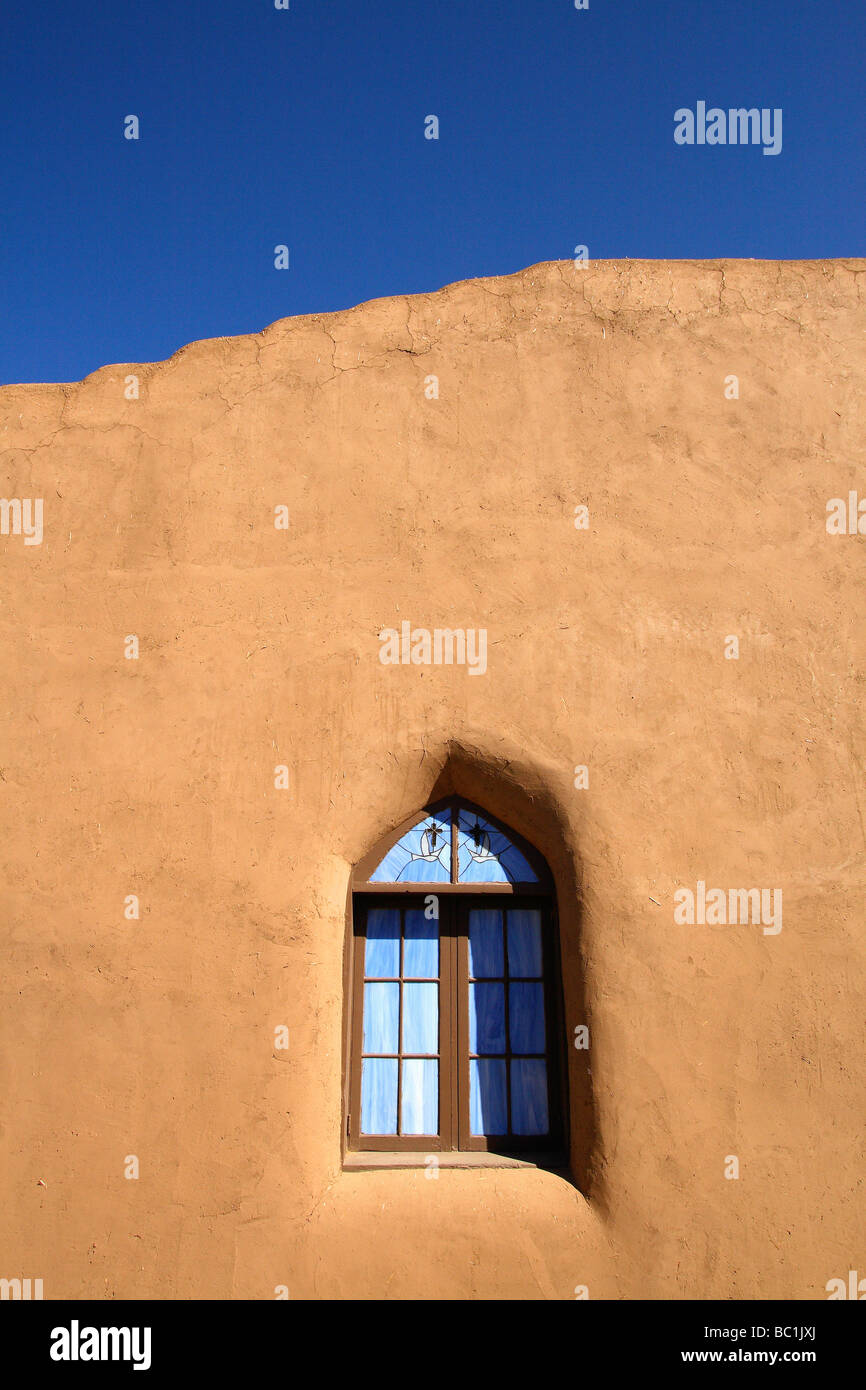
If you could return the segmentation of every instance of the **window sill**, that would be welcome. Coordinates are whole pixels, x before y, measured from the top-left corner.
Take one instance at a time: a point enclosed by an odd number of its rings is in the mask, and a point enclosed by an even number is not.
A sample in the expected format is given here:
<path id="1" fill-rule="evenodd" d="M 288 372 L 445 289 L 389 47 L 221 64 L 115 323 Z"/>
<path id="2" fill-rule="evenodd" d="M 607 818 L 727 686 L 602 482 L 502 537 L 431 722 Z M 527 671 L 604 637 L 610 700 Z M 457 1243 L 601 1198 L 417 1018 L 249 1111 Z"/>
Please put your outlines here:
<path id="1" fill-rule="evenodd" d="M 430 1170 L 434 1166 L 439 1169 L 535 1169 L 568 1172 L 568 1163 L 564 1154 L 550 1153 L 520 1156 L 508 1156 L 483 1151 L 445 1152 L 426 1153 L 409 1151 L 369 1151 L 348 1151 L 343 1158 L 343 1171 L 364 1171 L 390 1169 Z M 435 1165 L 428 1162 L 432 1158 L 437 1159 Z"/>

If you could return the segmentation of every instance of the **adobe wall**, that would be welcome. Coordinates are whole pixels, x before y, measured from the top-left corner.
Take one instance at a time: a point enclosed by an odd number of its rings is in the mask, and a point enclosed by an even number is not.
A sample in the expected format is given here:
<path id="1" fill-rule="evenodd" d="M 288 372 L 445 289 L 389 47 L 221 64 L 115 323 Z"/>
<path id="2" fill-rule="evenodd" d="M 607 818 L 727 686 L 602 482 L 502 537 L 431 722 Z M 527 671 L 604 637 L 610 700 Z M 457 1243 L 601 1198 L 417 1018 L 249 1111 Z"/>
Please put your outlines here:
<path id="1" fill-rule="evenodd" d="M 864 262 L 559 263 L 333 314 L 280 321 L 256 336 L 193 343 L 162 364 L 105 367 L 80 383 L 0 389 L 0 493 L 44 500 L 44 540 L 0 535 L 2 914 L 0 1275 L 43 1277 L 46 1298 L 271 1298 L 282 1283 L 294 1298 L 571 1298 L 580 1284 L 595 1298 L 825 1297 L 826 1280 L 866 1266 L 862 1188 L 864 1015 L 864 538 L 826 534 L 826 502 L 864 486 Z M 573 1155 L 584 1189 L 542 1171 L 342 1172 L 343 946 L 350 870 L 377 839 L 446 783 L 490 808 L 547 853 L 560 886 L 567 1025 L 590 1024 L 590 1062 L 571 1048 Z M 402 624 L 487 630 L 488 669 L 381 664 L 379 631 Z M 675 923 L 674 893 L 706 886 L 782 889 L 783 930 Z M 289 1050 L 274 1050 L 276 1026 L 289 1028 Z M 140 1160 L 139 1180 L 124 1178 L 127 1155 Z M 274 788 L 275 766 L 288 767 L 288 790 Z M 727 1156 L 739 1157 L 740 1179 L 725 1179 Z M 289 530 L 274 527 L 275 507 L 288 507 Z M 141 919 L 123 916 L 134 893 Z"/>

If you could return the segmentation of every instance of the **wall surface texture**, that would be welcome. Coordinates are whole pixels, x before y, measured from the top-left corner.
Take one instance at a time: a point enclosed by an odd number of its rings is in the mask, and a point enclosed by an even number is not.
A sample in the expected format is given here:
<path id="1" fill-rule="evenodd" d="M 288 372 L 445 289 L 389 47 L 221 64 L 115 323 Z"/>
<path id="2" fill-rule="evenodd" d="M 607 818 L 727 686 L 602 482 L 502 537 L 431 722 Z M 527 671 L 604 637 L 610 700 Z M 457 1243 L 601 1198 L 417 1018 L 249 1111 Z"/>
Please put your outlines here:
<path id="1" fill-rule="evenodd" d="M 0 389 L 0 491 L 5 499 L 44 499 L 42 544 L 0 535 L 0 903 L 2 934 L 0 1277 L 42 1277 L 45 1298 L 269 1298 L 284 1284 L 293 1298 L 573 1298 L 579 1285 L 593 1298 L 826 1297 L 826 1281 L 866 1267 L 863 1170 L 864 959 L 866 947 L 864 536 L 827 534 L 827 501 L 866 488 L 866 262 L 556 263 L 334 314 L 280 321 L 256 336 L 193 343 L 162 364 L 108 366 L 79 383 Z M 486 806 L 547 854 L 560 896 L 566 1028 L 589 1024 L 589 1056 L 570 1048 L 573 1181 L 539 1170 L 344 1172 L 341 1159 L 345 941 L 351 869 L 394 824 L 448 789 Z M 487 630 L 488 668 L 381 664 L 379 631 L 402 624 Z M 697 886 L 782 890 L 783 926 L 678 924 L 673 895 Z"/>

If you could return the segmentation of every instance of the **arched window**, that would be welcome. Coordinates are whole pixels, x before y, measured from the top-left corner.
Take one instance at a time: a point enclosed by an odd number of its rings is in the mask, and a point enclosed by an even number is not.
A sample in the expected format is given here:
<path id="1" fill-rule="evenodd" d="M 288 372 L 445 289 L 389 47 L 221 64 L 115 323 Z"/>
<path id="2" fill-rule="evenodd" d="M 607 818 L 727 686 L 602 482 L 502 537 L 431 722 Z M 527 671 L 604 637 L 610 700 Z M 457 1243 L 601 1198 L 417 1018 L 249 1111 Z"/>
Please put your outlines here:
<path id="1" fill-rule="evenodd" d="M 353 879 L 352 985 L 347 1130 L 350 1150 L 491 1151 L 510 1155 L 562 1148 L 564 1106 L 559 968 L 553 879 L 542 857 L 530 845 L 478 807 L 454 798 L 431 805 L 400 827 L 360 863 Z"/>

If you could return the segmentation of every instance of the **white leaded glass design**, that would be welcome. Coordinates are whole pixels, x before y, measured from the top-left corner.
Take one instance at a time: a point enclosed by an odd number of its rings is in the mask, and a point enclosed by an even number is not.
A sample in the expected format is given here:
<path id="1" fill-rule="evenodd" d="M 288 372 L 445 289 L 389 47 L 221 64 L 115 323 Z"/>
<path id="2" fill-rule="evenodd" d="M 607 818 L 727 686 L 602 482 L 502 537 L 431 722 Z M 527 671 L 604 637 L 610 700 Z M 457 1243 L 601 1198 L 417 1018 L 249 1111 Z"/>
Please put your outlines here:
<path id="1" fill-rule="evenodd" d="M 504 833 L 475 812 L 460 808 L 458 815 L 458 881 L 480 883 L 537 883 L 538 879 L 525 857 Z"/>
<path id="2" fill-rule="evenodd" d="M 426 816 L 398 840 L 385 855 L 368 880 L 373 883 L 448 883 L 451 878 L 451 811 L 446 809 L 442 814 Z"/>

